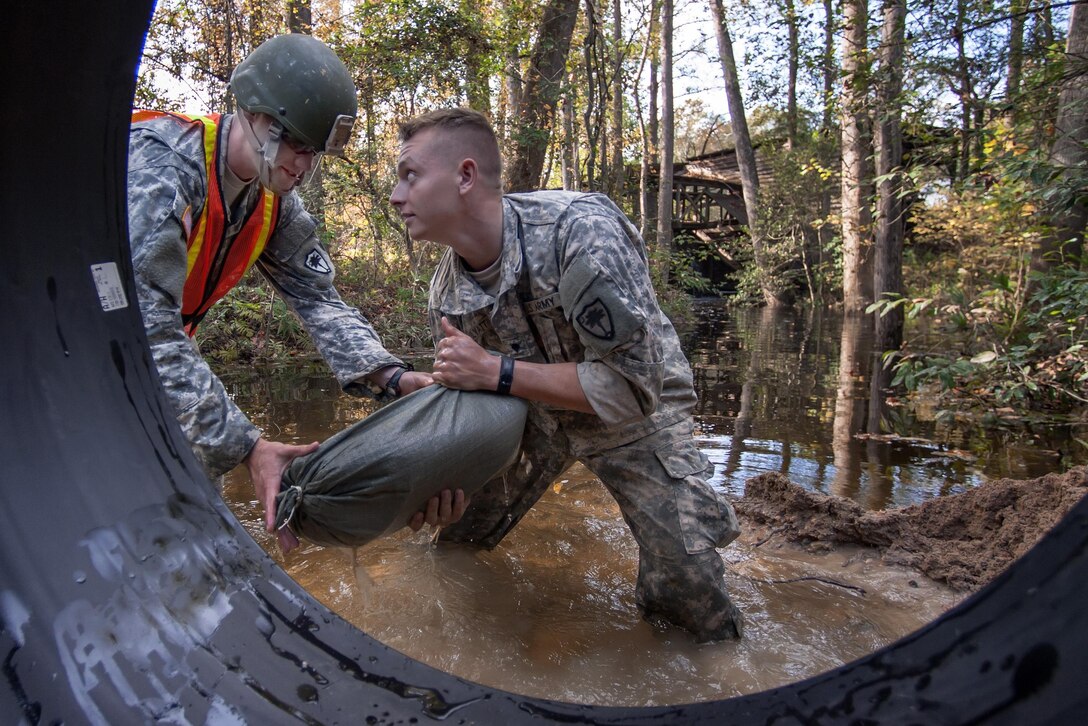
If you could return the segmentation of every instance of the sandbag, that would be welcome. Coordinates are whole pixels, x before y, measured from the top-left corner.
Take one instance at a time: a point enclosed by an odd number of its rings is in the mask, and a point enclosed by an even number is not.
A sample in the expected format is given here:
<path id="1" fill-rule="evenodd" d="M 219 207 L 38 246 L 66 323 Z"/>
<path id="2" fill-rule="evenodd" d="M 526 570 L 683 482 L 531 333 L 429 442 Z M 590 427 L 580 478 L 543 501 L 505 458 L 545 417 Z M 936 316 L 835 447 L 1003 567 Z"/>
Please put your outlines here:
<path id="1" fill-rule="evenodd" d="M 516 461 L 528 407 L 523 399 L 479 391 L 460 391 L 432 385 L 399 399 L 324 441 L 314 453 L 294 460 L 283 476 L 281 491 L 277 497 L 277 528 L 287 525 L 297 536 L 318 544 L 356 547 L 399 529 L 436 494 L 445 489 L 463 489 L 469 496 Z"/>

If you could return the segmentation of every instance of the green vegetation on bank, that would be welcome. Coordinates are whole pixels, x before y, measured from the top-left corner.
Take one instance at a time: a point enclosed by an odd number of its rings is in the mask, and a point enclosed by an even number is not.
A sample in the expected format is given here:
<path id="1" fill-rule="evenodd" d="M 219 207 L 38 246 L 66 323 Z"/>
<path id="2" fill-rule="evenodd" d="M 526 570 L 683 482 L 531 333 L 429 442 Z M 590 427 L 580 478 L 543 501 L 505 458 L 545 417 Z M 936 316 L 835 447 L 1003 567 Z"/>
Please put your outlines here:
<path id="1" fill-rule="evenodd" d="M 242 364 L 275 364 L 290 359 L 318 355 L 311 340 L 296 318 L 257 271 L 253 271 L 211 310 L 198 330 L 197 341 L 205 358 L 219 366 Z M 398 272 L 379 279 L 361 274 L 362 265 L 348 261 L 337 262 L 337 287 L 344 301 L 358 309 L 372 323 L 388 349 L 402 356 L 431 351 L 430 335 L 426 318 L 426 300 L 427 278 L 421 278 L 408 271 Z"/>
<path id="2" fill-rule="evenodd" d="M 318 356 L 313 343 L 299 322 L 257 270 L 253 270 L 212 309 L 198 328 L 197 341 L 205 357 L 218 366 L 266 364 L 270 365 L 301 357 Z M 397 262 L 376 273 L 372 261 L 333 254 L 337 267 L 336 285 L 343 299 L 356 308 L 370 321 L 388 349 L 403 356 L 426 355 L 433 350 L 426 314 L 427 291 L 433 260 L 418 265 L 418 273 L 398 255 Z M 692 298 L 680 285 L 705 286 L 705 280 L 691 270 L 688 256 L 677 254 L 674 259 L 672 280 L 678 284 L 663 286 L 656 280 L 660 303 L 672 320 L 682 324 L 692 321 Z"/>
<path id="3" fill-rule="evenodd" d="M 1033 122 L 1012 124 L 999 120 L 989 131 L 985 162 L 966 182 L 932 192 L 929 199 L 914 204 L 904 266 L 905 295 L 876 301 L 868 310 L 879 315 L 901 306 L 907 320 L 905 343 L 886 357 L 894 370 L 893 385 L 939 397 L 943 410 L 976 413 L 992 419 L 1071 414 L 1088 410 L 1088 272 L 1075 252 L 1080 246 L 1075 235 L 1069 244 L 1048 245 L 1048 241 L 1071 239 L 1055 222 L 1080 203 L 1088 183 L 1088 168 L 1070 166 L 1021 142 L 1032 134 Z"/>
<path id="4" fill-rule="evenodd" d="M 938 296 L 889 299 L 875 303 L 870 309 L 879 315 L 900 304 L 906 310 L 908 338 L 901 350 L 887 353 L 887 363 L 894 368 L 893 386 L 901 386 L 911 392 L 938 395 L 946 412 L 954 409 L 996 417 L 1036 413 L 1066 414 L 1083 409 L 1088 400 L 1088 274 L 1073 261 L 1039 272 L 1026 272 L 1027 260 L 1019 260 L 1021 274 L 1015 277 L 999 270 L 983 281 L 959 265 L 951 273 L 959 284 L 941 285 Z M 914 275 L 930 272 L 931 279 L 948 270 L 955 258 L 945 255 L 913 260 Z"/>

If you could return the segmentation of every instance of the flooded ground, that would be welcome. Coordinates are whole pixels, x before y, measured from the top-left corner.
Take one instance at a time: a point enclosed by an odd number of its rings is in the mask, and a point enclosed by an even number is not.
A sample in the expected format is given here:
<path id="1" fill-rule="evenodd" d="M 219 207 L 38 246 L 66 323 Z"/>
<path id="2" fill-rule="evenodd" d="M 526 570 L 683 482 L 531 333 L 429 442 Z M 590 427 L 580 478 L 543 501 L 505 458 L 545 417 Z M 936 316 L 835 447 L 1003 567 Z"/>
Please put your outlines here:
<path id="1" fill-rule="evenodd" d="M 488 552 L 450 546 L 432 547 L 428 534 L 403 531 L 355 551 L 307 545 L 283 559 L 262 529 L 260 514 L 245 474 L 237 470 L 224 484 L 224 496 L 244 525 L 295 579 L 329 607 L 388 646 L 461 677 L 509 691 L 570 702 L 615 705 L 672 704 L 716 699 L 767 689 L 823 672 L 877 649 L 921 627 L 964 597 L 908 568 L 887 565 L 870 549 L 845 546 L 821 553 L 767 538 L 763 529 L 753 528 L 721 553 L 727 562 L 729 586 L 745 618 L 745 638 L 739 642 L 698 646 L 683 631 L 657 627 L 641 619 L 633 602 L 638 551 L 611 498 L 592 475 L 576 464 L 496 549 Z M 992 477 L 1028 478 L 1052 472 L 1078 461 L 1077 431 L 1061 429 L 1010 435 L 940 425 L 915 412 L 907 413 L 870 394 L 867 373 L 871 358 L 862 333 L 834 318 L 731 311 L 709 304 L 685 339 L 701 398 L 697 417 L 699 441 L 717 466 L 714 482 L 739 499 L 749 478 L 776 471 L 807 490 L 848 497 L 870 511 L 902 506 L 973 488 Z M 227 378 L 236 400 L 273 439 L 304 443 L 325 438 L 375 410 L 369 402 L 345 397 L 321 367 L 304 367 Z"/>
<path id="2" fill-rule="evenodd" d="M 790 546 L 762 547 L 746 535 L 724 551 L 731 593 L 745 616 L 745 638 L 738 643 L 698 645 L 681 630 L 658 628 L 641 619 L 633 601 L 638 549 L 603 486 L 579 465 L 555 485 L 496 550 L 486 551 L 450 546 L 432 547 L 428 533 L 405 530 L 355 551 L 307 546 L 283 559 L 262 530 L 256 506 L 238 506 L 251 496 L 245 476 L 231 484 L 226 493 L 254 536 L 281 561 L 289 574 L 326 605 L 388 646 L 455 675 L 508 691 L 569 702 L 620 705 L 671 704 L 716 699 L 770 688 L 825 671 L 872 651 L 930 621 L 957 601 L 957 595 L 907 569 L 886 567 L 869 551 L 852 547 L 821 556 Z"/>

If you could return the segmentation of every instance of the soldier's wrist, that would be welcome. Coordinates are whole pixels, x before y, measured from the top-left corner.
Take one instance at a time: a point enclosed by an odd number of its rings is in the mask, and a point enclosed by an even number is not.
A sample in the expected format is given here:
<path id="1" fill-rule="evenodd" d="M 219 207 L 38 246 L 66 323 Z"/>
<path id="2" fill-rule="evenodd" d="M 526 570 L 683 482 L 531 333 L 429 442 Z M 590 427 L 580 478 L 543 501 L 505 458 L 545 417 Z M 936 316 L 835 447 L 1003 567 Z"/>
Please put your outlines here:
<path id="1" fill-rule="evenodd" d="M 414 370 L 414 366 L 409 363 L 405 364 L 396 364 L 396 369 L 391 375 L 387 377 L 383 383 L 371 383 L 371 389 L 374 394 L 376 399 L 380 402 L 386 402 L 394 400 L 398 398 L 403 394 L 400 385 L 402 376 L 406 372 Z"/>

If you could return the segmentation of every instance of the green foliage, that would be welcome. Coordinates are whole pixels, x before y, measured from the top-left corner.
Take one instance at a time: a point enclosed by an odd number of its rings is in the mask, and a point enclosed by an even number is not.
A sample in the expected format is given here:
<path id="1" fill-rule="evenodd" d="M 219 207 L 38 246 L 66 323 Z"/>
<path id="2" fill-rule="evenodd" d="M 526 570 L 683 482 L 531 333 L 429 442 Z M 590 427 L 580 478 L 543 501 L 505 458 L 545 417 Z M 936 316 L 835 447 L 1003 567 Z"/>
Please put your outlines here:
<path id="1" fill-rule="evenodd" d="M 467 78 L 466 60 L 473 59 L 483 63 L 486 71 L 494 70 L 495 59 L 489 55 L 481 62 L 481 50 L 490 47 L 489 29 L 483 16 L 470 13 L 468 8 L 437 0 L 384 0 L 380 2 L 359 3 L 355 7 L 349 32 L 345 29 L 336 48 L 349 66 L 361 69 L 365 75 L 360 85 L 366 96 L 394 106 L 403 113 L 413 114 L 432 106 L 447 104 L 451 96 L 456 99 L 466 97 L 461 79 Z M 368 114 L 377 109 L 362 108 L 361 113 Z M 380 108 L 383 117 L 388 111 Z"/>
<path id="2" fill-rule="evenodd" d="M 273 360 L 295 355 L 312 355 L 316 354 L 311 340 L 298 320 L 256 271 L 249 274 L 210 310 L 198 327 L 196 339 L 202 353 L 209 361 L 220 364 L 248 364 L 264 360 Z"/>
<path id="3" fill-rule="evenodd" d="M 894 366 L 894 383 L 915 392 L 934 384 L 958 401 L 967 400 L 988 408 L 1007 406 L 1040 410 L 1069 410 L 1088 401 L 1088 274 L 1074 264 L 1057 266 L 1040 275 L 1031 275 L 1031 285 L 1000 274 L 973 296 L 958 290 L 941 303 L 929 298 L 891 298 L 875 303 L 868 311 L 883 314 L 902 305 L 908 320 L 925 318 L 941 330 L 944 343 L 940 352 L 919 352 L 911 344 Z M 947 340 L 958 341 L 958 345 L 949 346 Z"/>
<path id="4" fill-rule="evenodd" d="M 431 350 L 431 336 L 426 315 L 429 272 L 434 266 L 426 266 L 427 273 L 415 271 L 407 264 L 393 266 L 387 274 L 376 274 L 374 267 L 361 260 L 344 260 L 338 269 L 337 287 L 345 301 L 358 308 L 371 323 L 387 348 L 393 351 Z"/>
<path id="5" fill-rule="evenodd" d="M 188 96 L 196 96 L 202 111 L 227 112 L 234 106 L 226 89 L 230 75 L 237 63 L 268 37 L 287 31 L 281 4 L 248 0 L 159 0 L 145 40 L 143 60 L 135 99 L 139 107 L 181 111 L 192 105 L 170 93 L 163 84 L 168 79 Z M 158 84 L 148 76 L 149 72 L 161 76 Z"/>
<path id="6" fill-rule="evenodd" d="M 669 264 L 669 284 L 679 290 L 698 295 L 716 294 L 712 282 L 700 270 L 703 265 L 717 256 L 717 252 L 705 242 L 689 235 L 681 234 L 674 238 Z M 661 269 L 656 263 L 652 269 Z"/>
<path id="7" fill-rule="evenodd" d="M 733 237 L 728 237 L 722 241 L 722 246 L 729 254 L 730 258 L 737 266 L 736 271 L 729 274 L 729 279 L 734 283 L 734 294 L 731 299 L 733 305 L 759 306 L 763 302 L 762 283 L 762 274 L 755 262 L 752 247 L 747 234 Z"/>
<path id="8" fill-rule="evenodd" d="M 651 281 L 659 304 L 667 316 L 678 326 L 691 322 L 695 318 L 691 294 L 709 290 L 712 284 L 697 271 L 696 264 L 701 252 L 676 250 L 667 255 L 658 245 L 650 245 L 648 250 Z M 668 272 L 668 280 L 663 279 L 666 268 Z"/>
<path id="9" fill-rule="evenodd" d="M 290 357 L 317 355 L 311 339 L 299 321 L 258 272 L 253 271 L 213 307 L 198 328 L 197 341 L 202 353 L 209 361 L 222 365 L 272 362 Z M 391 274 L 377 278 L 369 261 L 344 258 L 338 262 L 337 288 L 346 303 L 355 307 L 369 320 L 388 350 L 401 353 L 431 349 L 431 339 L 426 317 L 427 276 L 412 272 L 408 265 L 394 266 Z"/>
<path id="10" fill-rule="evenodd" d="M 830 202 L 838 194 L 837 145 L 824 137 L 814 136 L 794 149 L 774 148 L 769 142 L 759 149 L 760 158 L 771 168 L 770 178 L 760 186 L 760 220 L 756 232 L 762 241 L 764 253 L 764 269 L 757 268 L 753 255 L 751 241 L 746 235 L 727 239 L 722 243 L 739 267 L 734 277 L 737 292 L 736 303 L 761 304 L 765 287 L 819 304 L 831 302 L 841 285 L 841 244 L 836 234 L 837 226 L 831 215 Z"/>

